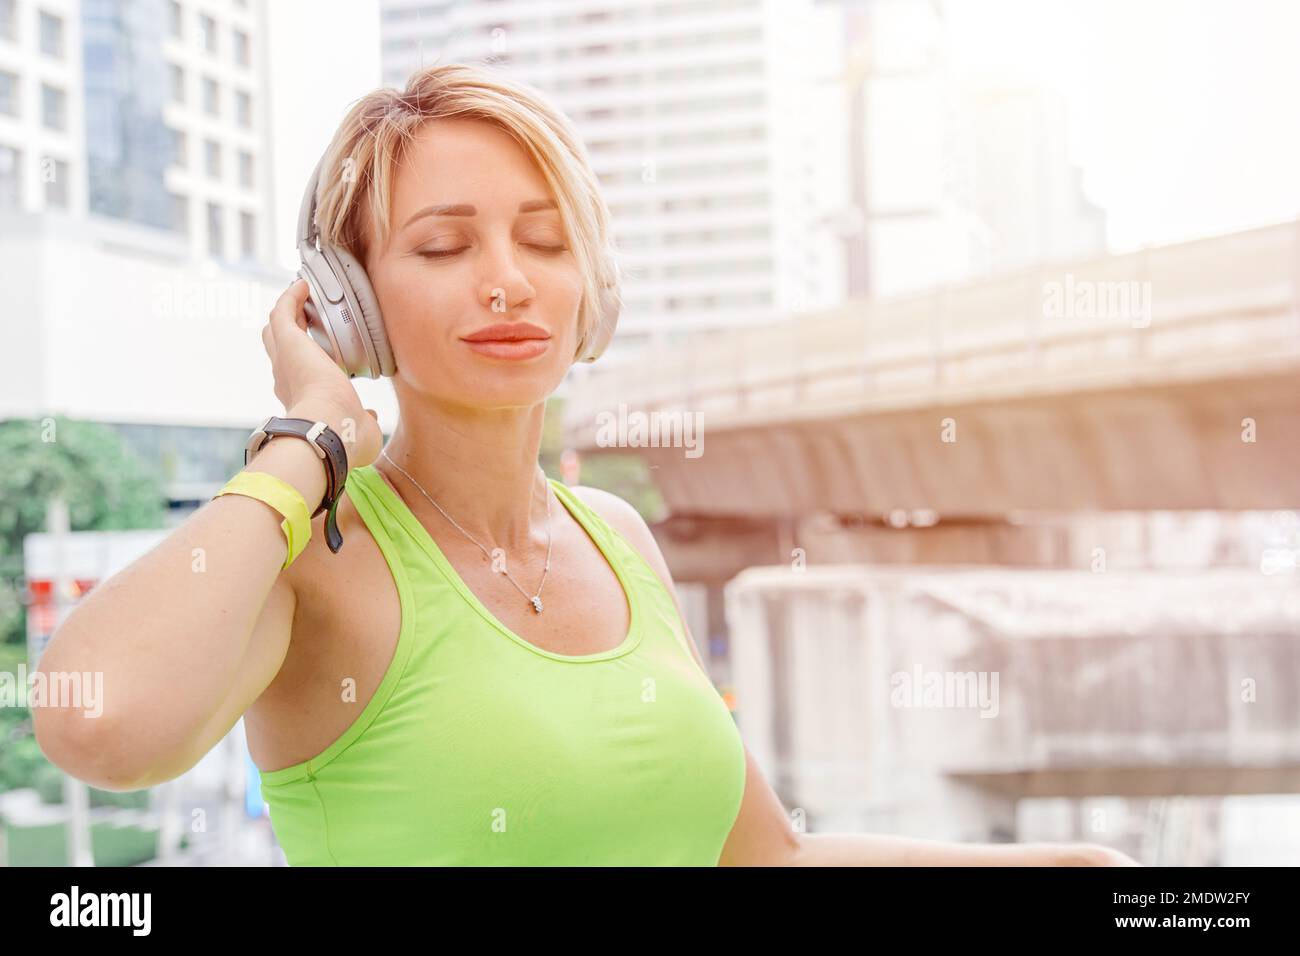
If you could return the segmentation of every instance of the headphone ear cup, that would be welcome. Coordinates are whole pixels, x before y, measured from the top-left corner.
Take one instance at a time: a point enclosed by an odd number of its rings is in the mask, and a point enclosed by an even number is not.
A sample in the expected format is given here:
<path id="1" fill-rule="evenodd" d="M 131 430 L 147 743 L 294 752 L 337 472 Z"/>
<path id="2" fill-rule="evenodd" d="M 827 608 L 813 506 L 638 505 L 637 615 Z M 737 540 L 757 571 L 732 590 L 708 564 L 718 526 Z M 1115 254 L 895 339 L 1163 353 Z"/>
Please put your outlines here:
<path id="1" fill-rule="evenodd" d="M 392 376 L 396 370 L 396 363 L 386 334 L 377 300 L 363 267 L 345 248 L 332 246 L 322 246 L 322 252 L 336 264 L 335 274 L 346 281 L 346 286 L 352 291 L 361 313 L 362 326 L 374 350 L 378 376 Z"/>

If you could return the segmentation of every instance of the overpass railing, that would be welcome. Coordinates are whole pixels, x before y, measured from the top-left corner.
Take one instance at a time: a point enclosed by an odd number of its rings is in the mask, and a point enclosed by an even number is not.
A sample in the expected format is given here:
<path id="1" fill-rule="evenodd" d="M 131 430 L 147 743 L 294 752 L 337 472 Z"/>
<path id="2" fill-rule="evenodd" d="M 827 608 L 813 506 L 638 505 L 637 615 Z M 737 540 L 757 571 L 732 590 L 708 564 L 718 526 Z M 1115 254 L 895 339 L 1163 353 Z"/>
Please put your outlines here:
<path id="1" fill-rule="evenodd" d="M 1071 263 L 1059 263 L 907 297 L 849 302 L 840 308 L 771 325 L 691 335 L 670 348 L 650 348 L 633 361 L 594 367 L 570 389 L 565 428 L 574 447 L 588 446 L 597 414 L 623 404 L 640 411 L 677 409 L 710 413 L 711 422 L 830 415 L 840 407 L 912 407 L 929 402 L 1138 381 L 1152 377 L 1163 381 L 1212 374 L 1257 373 L 1266 365 L 1300 361 L 1300 224 L 1299 220 L 1246 231 Z"/>

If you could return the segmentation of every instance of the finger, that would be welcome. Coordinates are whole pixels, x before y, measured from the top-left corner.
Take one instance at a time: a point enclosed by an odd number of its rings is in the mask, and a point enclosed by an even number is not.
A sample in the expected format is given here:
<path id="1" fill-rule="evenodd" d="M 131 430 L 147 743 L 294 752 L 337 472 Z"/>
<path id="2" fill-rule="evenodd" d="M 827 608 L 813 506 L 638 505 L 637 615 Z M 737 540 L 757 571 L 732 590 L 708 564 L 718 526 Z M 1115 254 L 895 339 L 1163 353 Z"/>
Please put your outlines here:
<path id="1" fill-rule="evenodd" d="M 300 278 L 293 281 L 280 295 L 270 311 L 270 318 L 273 334 L 279 334 L 280 330 L 277 326 L 283 326 L 286 321 L 296 321 L 297 315 L 303 304 L 307 300 L 309 290 L 305 281 Z"/>
<path id="2" fill-rule="evenodd" d="M 262 341 L 269 358 L 274 361 L 275 355 L 274 338 L 270 322 L 262 327 L 261 335 Z"/>
<path id="3" fill-rule="evenodd" d="M 298 275 L 294 280 L 289 283 L 279 296 L 275 305 L 288 301 L 296 300 L 300 303 L 305 300 L 309 288 L 305 279 Z"/>
<path id="4" fill-rule="evenodd" d="M 305 280 L 298 278 L 281 294 L 271 311 L 270 322 L 277 346 L 283 346 L 284 338 L 295 328 L 306 331 L 306 323 L 303 307 L 308 297 L 309 289 Z"/>

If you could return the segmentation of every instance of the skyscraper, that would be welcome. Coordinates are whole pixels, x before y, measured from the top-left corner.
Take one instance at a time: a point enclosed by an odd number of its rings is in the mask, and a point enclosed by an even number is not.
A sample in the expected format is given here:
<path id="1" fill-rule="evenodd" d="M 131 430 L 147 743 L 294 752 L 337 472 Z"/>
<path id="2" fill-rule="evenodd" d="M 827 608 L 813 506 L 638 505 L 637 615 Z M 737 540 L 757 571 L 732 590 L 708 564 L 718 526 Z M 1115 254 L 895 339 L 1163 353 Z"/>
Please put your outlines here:
<path id="1" fill-rule="evenodd" d="M 22 0 L 0 0 L 0 210 L 84 209 L 86 204 L 80 15 L 77 0 L 52 0 L 39 4 Z"/>
<path id="2" fill-rule="evenodd" d="M 218 5 L 181 0 L 0 0 L 0 207 L 33 211 L 58 208 L 179 232 L 191 254 L 233 262 L 264 260 L 270 256 L 272 223 L 262 0 L 238 0 Z"/>

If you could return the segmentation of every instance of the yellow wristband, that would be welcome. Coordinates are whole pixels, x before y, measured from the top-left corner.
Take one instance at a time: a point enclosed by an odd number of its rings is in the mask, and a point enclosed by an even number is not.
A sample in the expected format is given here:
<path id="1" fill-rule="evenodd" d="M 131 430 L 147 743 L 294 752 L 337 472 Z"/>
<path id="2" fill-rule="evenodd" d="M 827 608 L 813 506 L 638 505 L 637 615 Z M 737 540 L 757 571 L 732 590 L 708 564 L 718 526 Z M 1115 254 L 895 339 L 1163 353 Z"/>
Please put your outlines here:
<path id="1" fill-rule="evenodd" d="M 300 492 L 287 482 L 269 473 L 253 471 L 240 471 L 213 498 L 228 494 L 240 494 L 263 501 L 285 517 L 281 525 L 285 534 L 288 548 L 281 570 L 287 568 L 306 546 L 311 536 L 310 515 L 305 501 Z"/>

